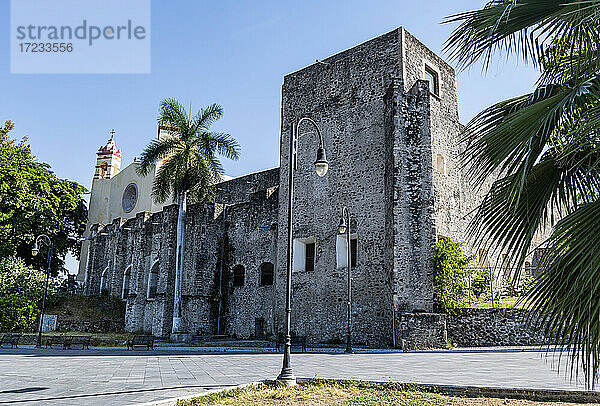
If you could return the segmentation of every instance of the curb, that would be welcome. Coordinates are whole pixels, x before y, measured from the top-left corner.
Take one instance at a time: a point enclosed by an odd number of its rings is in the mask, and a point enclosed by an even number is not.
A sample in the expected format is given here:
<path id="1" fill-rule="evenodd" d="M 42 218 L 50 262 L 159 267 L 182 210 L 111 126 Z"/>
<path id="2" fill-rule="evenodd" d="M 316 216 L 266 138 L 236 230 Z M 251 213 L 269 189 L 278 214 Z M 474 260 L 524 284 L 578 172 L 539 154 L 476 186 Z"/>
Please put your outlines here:
<path id="1" fill-rule="evenodd" d="M 344 379 L 302 378 L 297 378 L 297 383 L 310 382 L 364 382 L 383 385 L 392 383 L 412 387 L 417 387 L 423 391 L 453 396 L 503 398 L 551 402 L 600 403 L 600 392 L 588 391 L 576 391 L 545 389 L 517 388 L 487 387 L 451 385 L 421 384 L 413 382 L 379 381 L 371 381 Z M 274 384 L 275 380 L 263 380 L 230 387 L 222 389 L 214 389 L 204 392 L 177 398 L 173 398 L 152 402 L 136 404 L 133 406 L 177 406 L 178 402 L 214 393 L 223 392 L 258 384 Z"/>
<path id="2" fill-rule="evenodd" d="M 387 384 L 392 383 L 409 386 L 416 387 L 426 392 L 436 393 L 455 396 L 505 398 L 538 401 L 585 403 L 600 403 L 600 392 L 591 391 L 542 389 L 524 388 L 510 388 L 478 386 L 449 385 L 429 384 L 422 384 L 414 382 L 378 381 L 363 381 L 348 379 L 297 378 L 297 382 L 306 382 L 310 381 L 323 382 L 331 381 L 354 382 L 366 382 L 374 384 Z"/>
<path id="3" fill-rule="evenodd" d="M 535 401 L 558 402 L 583 403 L 596 403 L 600 402 L 600 393 L 589 391 L 573 391 L 546 389 L 508 388 L 488 387 L 461 386 L 441 385 L 417 385 L 422 388 L 446 395 L 461 395 L 471 397 L 479 397 L 483 396 L 487 397 L 519 399 Z"/>

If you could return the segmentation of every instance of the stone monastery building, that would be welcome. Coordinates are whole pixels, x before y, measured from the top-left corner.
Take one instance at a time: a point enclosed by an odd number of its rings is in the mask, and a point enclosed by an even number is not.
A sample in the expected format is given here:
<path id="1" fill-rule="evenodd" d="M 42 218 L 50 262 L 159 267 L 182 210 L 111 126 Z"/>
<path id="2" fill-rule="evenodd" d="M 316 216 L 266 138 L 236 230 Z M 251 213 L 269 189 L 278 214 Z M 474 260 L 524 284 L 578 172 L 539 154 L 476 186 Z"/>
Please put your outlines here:
<path id="1" fill-rule="evenodd" d="M 307 115 L 319 125 L 329 163 L 329 173 L 320 179 L 313 169 L 317 138 L 311 127 L 299 128 L 297 169 L 294 180 L 292 331 L 308 337 L 309 343 L 342 340 L 346 333 L 347 257 L 345 237 L 337 233 L 342 206 L 347 206 L 351 216 L 353 341 L 373 345 L 392 345 L 398 334 L 396 327 L 402 312 L 433 312 L 432 247 L 439 235 L 465 241 L 466 216 L 481 199 L 464 182 L 459 160 L 459 124 L 455 70 L 404 29 L 399 28 L 285 76 L 282 91 L 282 116 L 280 142 L 280 167 L 224 181 L 218 185 L 215 201 L 188 206 L 182 299 L 183 325 L 187 332 L 197 335 L 227 334 L 247 338 L 284 332 L 287 233 L 288 159 L 291 124 Z M 135 162 L 120 171 L 121 154 L 112 138 L 98 152 L 89 210 L 88 239 L 82 248 L 80 273 L 86 295 L 96 295 L 105 291 L 126 301 L 126 330 L 143 330 L 158 336 L 168 336 L 171 331 L 174 291 L 177 208 L 175 204 L 155 205 L 150 198 L 153 176 L 139 177 Z"/>

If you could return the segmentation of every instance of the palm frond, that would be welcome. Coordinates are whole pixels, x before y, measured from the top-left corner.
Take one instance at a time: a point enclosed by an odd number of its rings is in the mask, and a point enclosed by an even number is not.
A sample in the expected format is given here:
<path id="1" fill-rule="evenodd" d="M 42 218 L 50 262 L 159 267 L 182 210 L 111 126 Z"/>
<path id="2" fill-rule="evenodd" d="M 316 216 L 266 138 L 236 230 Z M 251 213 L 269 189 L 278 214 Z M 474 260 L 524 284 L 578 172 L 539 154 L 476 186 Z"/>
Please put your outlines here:
<path id="1" fill-rule="evenodd" d="M 485 247 L 491 252 L 507 252 L 517 267 L 521 266 L 529 252 L 535 233 L 556 222 L 561 214 L 569 213 L 581 204 L 593 200 L 600 189 L 600 170 L 592 168 L 600 159 L 600 149 L 588 148 L 560 152 L 553 150 L 548 151 L 540 162 L 532 167 L 522 184 L 517 200 L 513 196 L 516 182 L 521 183 L 516 175 L 507 176 L 495 182 L 477 210 L 468 230 L 474 241 Z"/>
<path id="2" fill-rule="evenodd" d="M 164 203 L 171 195 L 176 196 L 173 192 L 173 186 L 174 182 L 173 179 L 177 169 L 172 163 L 171 159 L 168 157 L 158 169 L 155 175 L 152 190 L 152 197 L 156 204 Z"/>
<path id="3" fill-rule="evenodd" d="M 535 92 L 494 105 L 477 115 L 466 127 L 467 145 L 464 153 L 466 166 L 468 166 L 471 179 L 475 184 L 481 184 L 491 175 L 499 173 L 509 174 L 520 173 L 521 182 L 544 151 L 551 137 L 566 123 L 571 121 L 575 112 L 585 109 L 596 100 L 600 93 L 597 89 L 599 84 L 597 78 L 589 82 L 582 83 L 574 87 L 562 85 L 548 85 L 538 88 Z"/>
<path id="4" fill-rule="evenodd" d="M 595 42 L 589 47 L 590 44 L 584 43 L 582 46 L 577 39 L 561 38 L 560 40 L 556 40 L 547 48 L 541 61 L 542 73 L 538 81 L 541 84 L 558 83 L 569 84 L 573 84 L 588 80 L 600 72 L 600 42 Z"/>
<path id="5" fill-rule="evenodd" d="M 142 154 L 140 165 L 138 169 L 140 173 L 147 174 L 151 166 L 158 160 L 162 160 L 155 177 L 152 195 L 156 202 L 163 202 L 171 195 L 176 196 L 184 192 L 190 192 L 195 198 L 203 199 L 210 195 L 211 185 L 220 181 L 220 176 L 223 172 L 223 167 L 217 155 L 224 156 L 231 159 L 239 159 L 239 145 L 229 134 L 210 132 L 210 126 L 222 116 L 222 107 L 215 103 L 201 110 L 192 117 L 191 106 L 189 113 L 176 99 L 164 99 L 160 104 L 159 122 L 168 125 L 174 129 L 173 134 L 151 142 Z"/>
<path id="6" fill-rule="evenodd" d="M 543 326 L 545 336 L 571 349 L 571 372 L 583 369 L 587 384 L 592 385 L 598 380 L 600 364 L 600 193 L 600 50 L 600 0 L 491 0 L 483 9 L 450 16 L 446 21 L 459 23 L 444 47 L 463 69 L 480 60 L 486 70 L 494 53 L 519 56 L 542 70 L 537 89 L 533 93 L 499 103 L 482 112 L 467 125 L 466 165 L 470 171 L 472 180 L 481 187 L 489 178 L 497 179 L 476 212 L 469 229 L 470 234 L 478 243 L 507 252 L 520 266 L 528 252 L 535 233 L 552 223 L 555 216 L 564 216 L 554 227 L 551 237 L 546 241 L 547 253 L 542 259 L 543 271 L 541 282 L 536 285 L 527 302 L 538 316 L 535 324 Z"/>
<path id="7" fill-rule="evenodd" d="M 210 132 L 205 135 L 211 144 L 211 148 L 219 154 L 229 159 L 234 160 L 239 159 L 240 153 L 239 154 L 240 147 L 238 143 L 230 134 L 224 133 Z"/>
<path id="8" fill-rule="evenodd" d="M 558 222 L 549 242 L 547 254 L 543 257 L 544 271 L 541 279 L 534 289 L 529 299 L 530 306 L 536 310 L 536 323 L 542 326 L 545 336 L 553 338 L 557 345 L 569 347 L 572 355 L 571 372 L 579 373 L 580 368 L 583 369 L 586 382 L 592 388 L 599 377 L 600 361 L 600 280 L 598 273 L 600 262 L 600 200 L 597 200 L 581 207 Z"/>
<path id="9" fill-rule="evenodd" d="M 484 61 L 484 69 L 488 67 L 491 60 L 495 53 L 516 54 L 536 65 L 543 59 L 547 49 L 552 41 L 564 39 L 576 40 L 581 48 L 591 47 L 591 45 L 598 42 L 599 34 L 596 26 L 600 11 L 600 0 L 491 0 L 482 9 L 460 13 L 446 18 L 445 23 L 460 23 L 445 44 L 445 49 L 451 58 L 457 61 L 462 69 L 480 60 Z"/>
<path id="10" fill-rule="evenodd" d="M 212 150 L 199 149 L 195 151 L 195 160 L 202 163 L 206 169 L 211 175 L 214 179 L 218 179 L 220 175 L 224 173 L 223 167 L 220 161 Z"/>
<path id="11" fill-rule="evenodd" d="M 191 122 L 191 118 L 186 112 L 185 107 L 174 98 L 165 98 L 160 103 L 158 120 L 159 124 L 174 127 L 175 131 L 180 133 L 179 135 L 190 133 Z"/>
<path id="12" fill-rule="evenodd" d="M 179 138 L 175 136 L 169 136 L 159 139 L 153 139 L 150 143 L 144 150 L 140 156 L 139 164 L 136 170 L 140 174 L 144 176 L 148 174 L 151 167 L 154 164 L 158 161 L 168 156 L 174 152 L 179 145 Z"/>
<path id="13" fill-rule="evenodd" d="M 208 131 L 213 123 L 217 120 L 221 118 L 223 114 L 223 109 L 221 105 L 216 104 L 212 104 L 205 108 L 201 109 L 193 119 L 194 127 L 195 132 L 203 130 L 204 131 Z"/>

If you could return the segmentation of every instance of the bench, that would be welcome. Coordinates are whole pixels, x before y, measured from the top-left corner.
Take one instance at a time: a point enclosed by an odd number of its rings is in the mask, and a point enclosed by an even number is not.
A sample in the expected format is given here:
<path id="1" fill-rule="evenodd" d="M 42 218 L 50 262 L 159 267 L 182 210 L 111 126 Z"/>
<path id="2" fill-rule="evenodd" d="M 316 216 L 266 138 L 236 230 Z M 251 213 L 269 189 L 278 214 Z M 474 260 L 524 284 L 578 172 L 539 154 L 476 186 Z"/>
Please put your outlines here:
<path id="1" fill-rule="evenodd" d="M 1 348 L 3 344 L 10 344 L 12 349 L 13 348 L 18 348 L 18 342 L 21 337 L 21 334 L 5 334 L 0 341 L 0 346 Z"/>
<path id="2" fill-rule="evenodd" d="M 58 336 L 47 336 L 46 339 L 46 348 L 52 348 L 53 345 L 63 345 L 63 348 L 65 342 L 66 336 L 62 335 Z"/>
<path id="3" fill-rule="evenodd" d="M 72 346 L 81 346 L 82 349 L 88 349 L 91 341 L 92 336 L 71 336 L 62 335 L 58 336 L 48 336 L 46 339 L 46 348 L 53 348 L 53 346 L 62 345 L 62 349 L 71 349 Z"/>
<path id="4" fill-rule="evenodd" d="M 146 346 L 147 350 L 154 349 L 154 336 L 150 335 L 135 335 L 132 339 L 127 342 L 127 348 L 133 350 L 134 350 L 136 346 Z"/>
<path id="5" fill-rule="evenodd" d="M 306 352 L 306 336 L 302 336 L 292 335 L 291 338 L 291 347 L 300 347 L 301 351 L 302 352 Z M 280 335 L 277 339 L 275 345 L 277 351 L 280 351 L 280 347 L 285 345 L 285 337 Z"/>
<path id="6" fill-rule="evenodd" d="M 90 336 L 67 336 L 64 341 L 63 345 L 63 349 L 71 349 L 71 346 L 79 346 L 79 345 L 84 349 L 89 349 L 90 342 L 92 337 Z"/>

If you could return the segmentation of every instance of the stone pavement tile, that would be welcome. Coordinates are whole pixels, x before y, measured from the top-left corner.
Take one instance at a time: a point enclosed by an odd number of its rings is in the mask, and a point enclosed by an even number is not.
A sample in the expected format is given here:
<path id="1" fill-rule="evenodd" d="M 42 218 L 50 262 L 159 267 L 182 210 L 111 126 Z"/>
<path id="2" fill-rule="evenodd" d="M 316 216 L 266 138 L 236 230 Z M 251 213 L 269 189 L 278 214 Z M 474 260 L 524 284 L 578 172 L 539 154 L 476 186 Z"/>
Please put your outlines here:
<path id="1" fill-rule="evenodd" d="M 32 350 L 0 350 L 0 376 L 4 377 L 0 395 L 0 405 L 15 404 L 50 405 L 125 405 L 140 401 L 148 402 L 196 393 L 220 386 L 230 386 L 277 377 L 281 367 L 281 354 L 210 354 L 157 351 L 149 355 L 141 352 L 131 353 L 107 350 L 103 351 L 36 352 Z M 306 354 L 292 354 L 292 365 L 295 376 L 407 381 L 426 383 L 569 389 L 583 389 L 581 383 L 572 383 L 563 375 L 556 374 L 556 362 L 537 353 L 445 353 L 432 353 L 356 354 L 352 355 Z"/>

